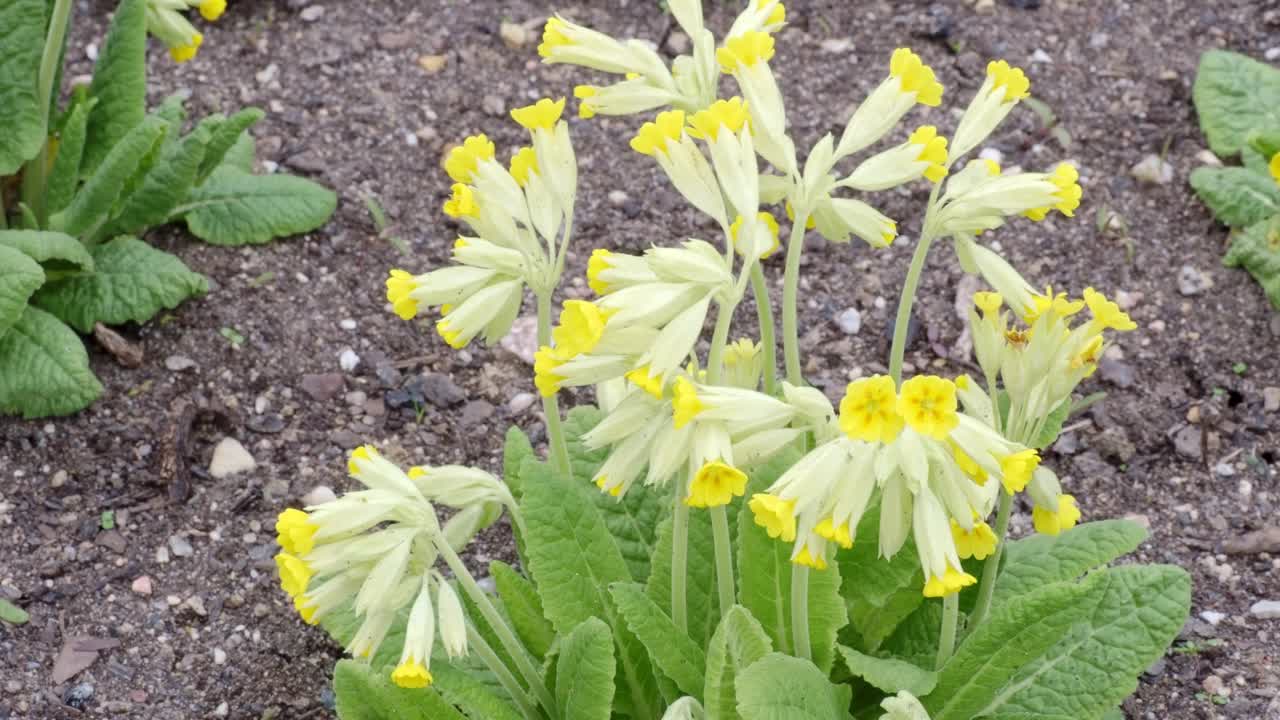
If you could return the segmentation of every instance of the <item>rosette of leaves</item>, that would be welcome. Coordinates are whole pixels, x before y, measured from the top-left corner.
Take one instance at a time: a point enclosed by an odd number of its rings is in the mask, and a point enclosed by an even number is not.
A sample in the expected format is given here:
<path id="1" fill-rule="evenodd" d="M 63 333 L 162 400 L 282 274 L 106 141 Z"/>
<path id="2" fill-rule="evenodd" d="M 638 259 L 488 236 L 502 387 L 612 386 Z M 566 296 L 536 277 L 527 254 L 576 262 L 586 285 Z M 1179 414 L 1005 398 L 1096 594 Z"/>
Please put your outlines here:
<path id="1" fill-rule="evenodd" d="M 1193 97 L 1204 133 L 1213 152 L 1222 158 L 1241 157 L 1241 167 L 1200 167 L 1191 174 L 1191 185 L 1217 218 L 1233 229 L 1230 248 L 1223 261 L 1229 267 L 1244 267 L 1262 285 L 1273 306 L 1280 310 L 1280 181 L 1269 169 L 1270 160 L 1280 153 L 1280 70 L 1237 53 L 1216 50 L 1205 53 L 1201 60 L 1194 88 Z"/>
<path id="2" fill-rule="evenodd" d="M 263 116 L 259 109 L 246 109 L 231 116 L 213 115 L 188 126 L 182 96 L 173 96 L 149 113 L 146 107 L 146 0 L 123 0 L 117 7 L 90 85 L 75 88 L 65 106 L 58 102 L 62 63 L 58 57 L 71 9 L 69 0 L 0 0 L 0 204 L 0 414 L 20 414 L 28 418 L 72 413 L 87 406 L 103 392 L 76 331 L 87 334 L 97 324 L 140 323 L 208 289 L 207 281 L 177 258 L 138 239 L 151 227 L 182 221 L 194 236 L 215 245 L 243 245 L 310 231 L 328 220 L 337 203 L 334 193 L 310 181 L 286 175 L 253 175 L 254 143 L 247 130 Z M 44 46 L 57 38 L 51 55 Z"/>

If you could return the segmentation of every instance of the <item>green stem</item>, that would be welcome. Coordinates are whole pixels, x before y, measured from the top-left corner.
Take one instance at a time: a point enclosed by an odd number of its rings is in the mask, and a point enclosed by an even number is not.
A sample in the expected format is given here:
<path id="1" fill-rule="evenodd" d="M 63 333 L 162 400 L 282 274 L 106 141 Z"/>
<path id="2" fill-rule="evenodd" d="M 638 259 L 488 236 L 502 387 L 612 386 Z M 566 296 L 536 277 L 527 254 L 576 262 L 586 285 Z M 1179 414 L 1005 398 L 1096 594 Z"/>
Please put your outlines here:
<path id="1" fill-rule="evenodd" d="M 51 16 L 37 79 L 37 87 L 43 131 L 43 142 L 38 155 L 26 164 L 23 175 L 22 198 L 34 213 L 41 228 L 46 227 L 48 222 L 47 204 L 45 200 L 49 160 L 49 115 L 55 90 L 53 86 L 61 57 L 72 5 L 71 0 L 56 0 Z"/>
<path id="2" fill-rule="evenodd" d="M 716 575 L 721 616 L 725 616 L 736 602 L 734 570 L 731 554 L 732 547 L 726 509 L 724 505 L 709 508 L 712 525 L 716 566 Z"/>
<path id="3" fill-rule="evenodd" d="M 782 315 L 784 351 L 787 381 L 799 387 L 803 381 L 798 342 L 797 311 L 797 298 L 800 268 L 806 224 L 809 216 L 807 211 L 802 213 L 797 209 L 788 244 L 786 259 Z"/>
<path id="4" fill-rule="evenodd" d="M 718 303 L 717 319 L 712 338 L 708 357 L 707 370 L 708 383 L 713 385 L 719 383 L 723 369 L 723 351 L 728 339 L 728 335 L 736 305 L 736 303 L 722 302 Z"/>
<path id="5" fill-rule="evenodd" d="M 999 507 L 994 531 L 997 538 L 995 550 L 986 558 L 978 591 L 978 598 L 968 626 L 972 630 L 984 621 L 991 608 L 995 584 L 1005 543 L 1013 501 L 1013 496 L 1001 488 L 999 492 L 1000 496 Z M 996 482 L 993 477 L 989 482 Z"/>
<path id="6" fill-rule="evenodd" d="M 903 287 L 899 302 L 891 348 L 889 370 L 896 384 L 901 385 L 906 340 L 912 309 L 927 255 L 933 239 L 928 233 L 922 235 L 914 252 Z"/>
<path id="7" fill-rule="evenodd" d="M 549 717 L 559 717 L 555 701 L 543 682 L 539 671 L 534 665 L 527 651 L 485 593 L 479 586 L 461 559 L 445 539 L 441 536 L 434 539 L 437 549 L 452 571 L 455 577 L 489 624 L 507 652 L 514 660 L 522 676 L 546 711 Z"/>
<path id="8" fill-rule="evenodd" d="M 686 480 L 677 480 L 674 496 L 672 557 L 671 574 L 671 609 L 673 623 L 686 635 L 688 630 L 687 604 L 686 593 L 688 550 L 688 525 L 690 508 L 683 502 L 687 494 Z"/>
<path id="9" fill-rule="evenodd" d="M 771 303 L 761 263 L 756 263 L 751 270 L 751 283 L 756 305 L 763 353 L 764 391 L 771 396 L 775 394 L 777 386 L 775 323 Z"/>
<path id="10" fill-rule="evenodd" d="M 792 632 L 795 649 L 795 656 L 809 661 L 812 657 L 809 623 L 808 592 L 809 588 L 810 568 L 804 565 L 793 564 L 791 578 L 791 594 Z"/>
<path id="11" fill-rule="evenodd" d="M 543 407 L 546 420 L 552 465 L 556 472 L 563 477 L 570 478 L 571 466 L 557 396 L 553 394 L 543 397 Z M 549 291 L 537 293 L 538 342 L 540 347 L 549 346 L 551 342 L 551 293 Z"/>
<path id="12" fill-rule="evenodd" d="M 523 716 L 528 720 L 537 720 L 541 717 L 525 692 L 509 669 L 500 659 L 496 653 L 488 644 L 480 633 L 469 623 L 467 627 L 468 646 L 470 650 L 476 653 L 519 707 Z"/>
<path id="13" fill-rule="evenodd" d="M 940 670 L 951 656 L 954 650 L 957 630 L 959 609 L 959 593 L 951 593 L 944 597 L 944 608 L 943 621 L 940 633 L 936 667 Z"/>

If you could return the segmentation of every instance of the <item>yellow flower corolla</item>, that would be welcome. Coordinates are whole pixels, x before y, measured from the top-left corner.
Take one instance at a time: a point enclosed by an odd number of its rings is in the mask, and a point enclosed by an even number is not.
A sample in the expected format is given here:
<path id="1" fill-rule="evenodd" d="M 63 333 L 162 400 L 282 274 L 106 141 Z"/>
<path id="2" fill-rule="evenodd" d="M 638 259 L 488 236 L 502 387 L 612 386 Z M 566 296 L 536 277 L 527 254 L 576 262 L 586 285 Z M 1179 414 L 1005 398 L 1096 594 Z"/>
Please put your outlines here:
<path id="1" fill-rule="evenodd" d="M 409 295 L 418 287 L 413 275 L 401 269 L 392 269 L 386 282 L 388 302 L 392 304 L 395 313 L 403 320 L 412 320 L 418 312 L 418 303 Z"/>
<path id="2" fill-rule="evenodd" d="M 978 486 L 985 486 L 989 477 L 986 471 L 957 445 L 952 441 L 948 439 L 948 444 L 951 448 L 954 460 L 962 472 L 975 482 Z"/>
<path id="3" fill-rule="evenodd" d="M 1086 368 L 1085 377 L 1091 376 L 1096 370 L 1097 364 L 1101 356 L 1103 341 L 1102 335 L 1098 334 L 1092 337 L 1076 355 L 1071 358 L 1070 365 L 1072 369 Z"/>
<path id="4" fill-rule="evenodd" d="M 959 422 L 957 410 L 956 388 L 953 382 L 937 376 L 915 376 L 903 384 L 897 402 L 897 412 L 914 431 L 938 440 L 945 440 Z"/>
<path id="5" fill-rule="evenodd" d="M 995 292 L 979 291 L 974 294 L 973 298 L 975 305 L 983 312 L 984 316 L 991 317 L 999 312 L 1003 303 L 1003 298 L 1001 294 Z"/>
<path id="6" fill-rule="evenodd" d="M 948 566 L 943 576 L 929 578 L 925 584 L 923 591 L 924 597 L 942 597 L 957 593 L 965 587 L 973 585 L 977 582 L 975 577 L 959 569 Z"/>
<path id="7" fill-rule="evenodd" d="M 196 57 L 204 39 L 202 33 L 196 32 L 192 34 L 189 44 L 182 45 L 176 45 L 169 48 L 170 55 L 176 63 L 181 64 L 189 61 Z"/>
<path id="8" fill-rule="evenodd" d="M 1090 326 L 1091 330 L 1098 332 L 1108 329 L 1120 331 L 1130 331 L 1136 329 L 1137 325 L 1115 302 L 1109 300 L 1101 293 L 1088 286 L 1083 293 L 1083 299 L 1093 317 Z"/>
<path id="9" fill-rule="evenodd" d="M 751 31 L 727 40 L 724 46 L 716 50 L 716 58 L 725 74 L 732 74 L 739 64 L 749 67 L 753 66 L 760 62 L 766 62 L 772 58 L 775 52 L 774 43 L 774 38 L 766 32 L 758 31 Z"/>
<path id="10" fill-rule="evenodd" d="M 1058 317 L 1068 317 L 1081 311 L 1085 306 L 1085 302 L 1081 300 L 1073 301 L 1069 299 L 1065 292 L 1054 293 L 1051 286 L 1047 286 L 1044 294 L 1033 294 L 1032 299 L 1032 306 L 1025 314 L 1024 320 L 1029 325 L 1033 324 L 1043 313 L 1051 309 Z"/>
<path id="11" fill-rule="evenodd" d="M 660 112 L 653 121 L 644 123 L 630 142 L 631 149 L 646 155 L 654 155 L 659 152 L 666 154 L 668 141 L 677 141 L 682 137 L 685 120 L 685 112 L 678 110 Z"/>
<path id="12" fill-rule="evenodd" d="M 810 549 L 807 543 L 800 550 L 792 559 L 793 563 L 821 571 L 826 569 L 828 565 L 824 555 L 822 552 L 813 553 Z"/>
<path id="13" fill-rule="evenodd" d="M 898 412 L 896 387 L 891 377 L 884 374 L 856 380 L 847 386 L 845 395 L 840 404 L 839 425 L 842 431 L 852 439 L 874 442 L 890 443 L 895 439 L 903 427 L 903 419 Z"/>
<path id="14" fill-rule="evenodd" d="M 592 119 L 596 114 L 596 110 L 590 102 L 584 102 L 598 94 L 598 88 L 588 85 L 579 85 L 574 87 L 574 94 L 575 98 L 585 101 L 579 104 L 579 117 L 583 119 Z"/>
<path id="15" fill-rule="evenodd" d="M 1269 171 L 1278 184 L 1280 184 L 1280 152 L 1277 152 L 1271 159 L 1269 163 Z"/>
<path id="16" fill-rule="evenodd" d="M 1057 535 L 1062 531 L 1074 527 L 1081 518 L 1081 513 L 1073 496 L 1062 493 L 1058 500 L 1058 507 L 1056 511 L 1047 508 L 1033 507 L 1033 522 L 1036 532 L 1047 535 Z"/>
<path id="17" fill-rule="evenodd" d="M 510 162 L 509 171 L 512 176 L 521 187 L 527 186 L 530 175 L 537 175 L 537 156 L 534 148 L 522 147 L 513 154 Z"/>
<path id="18" fill-rule="evenodd" d="M 696 386 L 687 378 L 683 377 L 677 377 L 674 382 L 673 391 L 673 421 L 675 428 L 679 429 L 685 426 L 704 410 L 705 406 L 697 396 Z"/>
<path id="19" fill-rule="evenodd" d="M 912 133 L 908 140 L 910 144 L 921 146 L 920 152 L 916 161 L 929 163 L 929 167 L 923 173 L 928 180 L 935 183 L 939 182 L 949 173 L 946 164 L 948 156 L 946 138 L 938 136 L 936 127 L 926 125 L 919 128 Z"/>
<path id="20" fill-rule="evenodd" d="M 771 256 L 780 248 L 779 231 L 779 225 L 775 217 L 767 211 L 760 211 L 757 216 L 767 227 L 771 236 L 770 247 L 760 254 L 760 259 L 765 259 Z M 735 248 L 741 250 L 739 243 L 739 236 L 743 223 L 743 219 L 740 214 L 730 226 L 730 235 Z"/>
<path id="21" fill-rule="evenodd" d="M 452 197 L 443 204 L 443 211 L 447 216 L 456 218 L 463 217 L 478 217 L 480 212 L 479 206 L 476 200 L 473 188 L 462 183 L 454 183 L 452 187 Z"/>
<path id="22" fill-rule="evenodd" d="M 288 553 L 298 556 L 306 555 L 315 547 L 314 535 L 320 527 L 310 521 L 310 516 L 305 512 L 299 509 L 289 508 L 279 514 L 276 525 L 277 537 L 278 544 Z"/>
<path id="23" fill-rule="evenodd" d="M 718 139 L 718 133 L 722 127 L 727 129 L 732 133 L 736 133 L 749 123 L 749 115 L 746 105 L 740 97 L 735 96 L 727 100 L 717 100 L 708 107 L 693 114 L 689 119 L 689 135 L 696 138 L 714 141 Z"/>
<path id="24" fill-rule="evenodd" d="M 1024 490 L 1040 462 L 1040 457 L 1035 449 L 1027 449 L 1012 454 L 997 458 L 1001 467 L 1002 483 L 1007 493 L 1012 494 Z"/>
<path id="25" fill-rule="evenodd" d="M 429 670 L 416 660 L 410 659 L 397 666 L 392 673 L 391 677 L 393 682 L 401 688 L 414 689 L 426 688 L 432 684 L 433 678 Z"/>
<path id="26" fill-rule="evenodd" d="M 455 147 L 451 152 L 445 163 L 446 172 L 456 183 L 470 183 L 480 161 L 493 159 L 496 152 L 495 145 L 484 134 L 466 137 L 462 145 Z"/>
<path id="27" fill-rule="evenodd" d="M 916 101 L 923 105 L 936 107 L 940 105 L 944 87 L 937 81 L 933 70 L 921 60 L 921 58 L 908 48 L 897 48 L 891 56 L 890 75 L 899 79 L 903 92 L 916 92 Z"/>
<path id="28" fill-rule="evenodd" d="M 983 159 L 984 166 L 991 177 L 999 176 L 1002 171 L 1000 164 L 996 161 L 992 159 Z"/>
<path id="29" fill-rule="evenodd" d="M 595 483 L 602 492 L 608 492 L 612 497 L 620 497 L 624 487 L 621 483 L 611 488 L 608 488 L 608 477 L 604 475 L 601 475 L 595 479 Z"/>
<path id="30" fill-rule="evenodd" d="M 434 324 L 437 332 L 440 336 L 452 349 L 461 349 L 466 347 L 469 341 L 462 338 L 462 330 L 453 326 L 450 321 L 448 315 L 448 311 L 442 307 L 442 311 L 446 313 L 444 317 L 439 320 Z"/>
<path id="31" fill-rule="evenodd" d="M 294 605 L 295 609 L 306 624 L 311 625 L 319 624 L 316 615 L 319 609 L 314 605 L 303 595 L 299 595 L 294 598 Z"/>
<path id="32" fill-rule="evenodd" d="M 742 496 L 745 492 L 747 477 L 744 472 L 722 461 L 707 462 L 698 470 L 690 484 L 688 497 L 684 500 L 687 506 L 699 508 L 705 508 L 723 506 L 729 504 L 734 496 Z"/>
<path id="33" fill-rule="evenodd" d="M 356 461 L 359 460 L 366 461 L 370 461 L 378 456 L 377 450 L 370 445 L 362 445 L 353 450 L 349 458 L 347 467 L 349 474 L 354 477 L 358 477 L 360 473 L 360 469 Z"/>
<path id="34" fill-rule="evenodd" d="M 795 212 L 794 207 L 789 200 L 784 203 L 785 212 L 788 220 L 794 223 L 795 219 Z M 814 229 L 816 226 L 816 219 L 813 214 L 810 214 L 807 219 L 805 225 L 806 229 Z M 888 241 L 891 242 L 894 236 L 891 236 Z M 895 227 L 895 237 L 896 235 L 896 225 Z"/>
<path id="35" fill-rule="evenodd" d="M 1035 208 L 1027 211 L 1023 214 L 1034 221 L 1042 221 L 1052 209 L 1058 209 L 1064 216 L 1073 217 L 1075 210 L 1079 207 L 1082 196 L 1082 190 L 1077 181 L 1079 176 L 1077 169 L 1071 163 L 1060 163 L 1048 177 L 1048 181 L 1058 188 L 1054 193 L 1057 202 L 1051 207 Z"/>
<path id="36" fill-rule="evenodd" d="M 576 300 L 566 300 L 560 315 L 560 323 L 553 331 L 552 335 L 557 352 L 562 358 L 567 359 L 589 352 L 598 344 L 603 334 L 609 313 L 590 301 Z"/>
<path id="37" fill-rule="evenodd" d="M 545 23 L 542 37 L 542 41 L 537 48 L 539 55 L 543 57 L 550 57 L 553 48 L 572 44 L 570 39 L 563 32 L 564 24 L 559 18 L 551 17 Z"/>
<path id="38" fill-rule="evenodd" d="M 598 248 L 593 250 L 588 262 L 587 273 L 588 286 L 598 295 L 606 295 L 610 290 L 609 285 L 599 278 L 600 273 L 610 269 L 609 258 L 612 254 L 608 249 Z"/>
<path id="39" fill-rule="evenodd" d="M 764 24 L 768 26 L 772 26 L 779 25 L 785 22 L 786 14 L 785 8 L 782 2 L 778 2 L 770 12 Z M 754 0 L 754 5 L 757 10 L 764 6 L 770 0 Z"/>
<path id="40" fill-rule="evenodd" d="M 543 397 L 549 397 L 554 395 L 560 390 L 564 377 L 555 374 L 555 370 L 566 361 L 554 349 L 548 346 L 542 346 L 535 354 L 534 370 L 535 374 L 535 385 Z"/>
<path id="41" fill-rule="evenodd" d="M 564 97 L 554 101 L 548 98 L 544 98 L 531 105 L 514 109 L 510 113 L 511 117 L 524 128 L 531 130 L 551 130 L 560 119 L 566 102 Z"/>
<path id="42" fill-rule="evenodd" d="M 283 552 L 276 555 L 275 559 L 282 589 L 292 598 L 296 598 L 306 592 L 307 586 L 313 573 L 305 561 L 291 554 Z"/>
<path id="43" fill-rule="evenodd" d="M 823 518 L 814 528 L 813 532 L 823 538 L 836 543 L 841 547 L 845 549 L 850 549 L 853 545 L 853 538 L 849 527 L 847 523 L 843 523 L 838 526 L 834 525 L 831 518 Z"/>
<path id="44" fill-rule="evenodd" d="M 661 375 L 651 377 L 649 373 L 649 366 L 647 364 L 630 371 L 625 374 L 626 379 L 656 398 L 662 398 L 663 380 Z"/>
<path id="45" fill-rule="evenodd" d="M 755 523 L 764 528 L 770 538 L 778 539 L 784 542 L 794 542 L 796 535 L 795 501 L 783 499 L 767 493 L 758 493 L 753 495 L 748 505 L 753 514 Z"/>
<path id="46" fill-rule="evenodd" d="M 987 73 L 994 85 L 993 89 L 1004 89 L 1003 102 L 1007 103 L 1026 98 L 1030 96 L 1030 81 L 1021 69 L 1010 65 L 1005 60 L 992 61 L 988 64 Z"/>
<path id="47" fill-rule="evenodd" d="M 219 19 L 225 11 L 226 7 L 226 0 L 201 0 L 198 7 L 201 15 L 204 19 L 211 22 Z"/>
<path id="48" fill-rule="evenodd" d="M 953 519 L 951 525 L 952 533 L 958 555 L 962 559 L 974 558 L 980 560 L 984 559 L 993 553 L 998 541 L 997 536 L 987 523 L 979 521 L 974 523 L 972 530 L 967 530 Z"/>

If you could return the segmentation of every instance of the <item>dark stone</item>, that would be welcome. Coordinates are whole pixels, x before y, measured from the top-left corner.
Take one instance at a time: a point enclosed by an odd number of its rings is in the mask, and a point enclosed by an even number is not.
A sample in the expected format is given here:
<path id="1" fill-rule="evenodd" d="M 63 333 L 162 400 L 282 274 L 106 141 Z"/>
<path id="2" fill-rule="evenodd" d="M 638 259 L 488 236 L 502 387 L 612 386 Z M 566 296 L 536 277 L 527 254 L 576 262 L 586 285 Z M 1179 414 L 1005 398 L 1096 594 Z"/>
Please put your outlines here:
<path id="1" fill-rule="evenodd" d="M 464 426 L 470 426 L 483 422 L 493 416 L 495 409 L 493 405 L 484 399 L 469 402 L 463 407 L 461 415 L 461 424 Z"/>
<path id="2" fill-rule="evenodd" d="M 1118 360 L 1103 358 L 1098 365 L 1099 373 L 1103 380 L 1120 388 L 1128 388 L 1133 386 L 1135 382 L 1135 375 L 1133 367 Z"/>
<path id="3" fill-rule="evenodd" d="M 309 374 L 302 377 L 300 383 L 300 388 L 315 401 L 322 402 L 327 401 L 337 396 L 345 388 L 345 381 L 343 375 L 339 373 L 326 373 L 324 374 Z"/>
<path id="4" fill-rule="evenodd" d="M 466 400 L 466 394 L 449 376 L 439 373 L 427 373 L 422 376 L 422 395 L 430 403 L 440 408 L 446 408 L 458 405 Z"/>
<path id="5" fill-rule="evenodd" d="M 344 450 L 351 450 L 362 445 L 362 440 L 360 436 L 346 429 L 340 429 L 330 434 L 330 441 Z"/>
<path id="6" fill-rule="evenodd" d="M 83 683 L 71 687 L 67 690 L 63 698 L 65 703 L 69 706 L 79 710 L 85 710 L 88 704 L 94 695 L 95 689 L 93 684 Z"/>
<path id="7" fill-rule="evenodd" d="M 267 434 L 275 434 L 280 432 L 285 428 L 285 423 L 281 416 L 277 414 L 271 413 L 272 414 L 258 415 L 251 416 L 246 422 L 246 426 L 251 430 L 258 433 Z"/>

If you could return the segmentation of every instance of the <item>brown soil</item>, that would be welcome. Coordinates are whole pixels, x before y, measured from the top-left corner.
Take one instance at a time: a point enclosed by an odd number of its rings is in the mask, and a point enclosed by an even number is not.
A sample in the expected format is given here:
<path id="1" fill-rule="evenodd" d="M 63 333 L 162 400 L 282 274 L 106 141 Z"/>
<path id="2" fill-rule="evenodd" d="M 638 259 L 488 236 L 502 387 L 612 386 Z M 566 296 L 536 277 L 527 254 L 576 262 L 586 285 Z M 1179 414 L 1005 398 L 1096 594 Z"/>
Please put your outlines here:
<path id="1" fill-rule="evenodd" d="M 502 19 L 536 28 L 551 8 L 534 2 L 326 2 L 320 19 L 303 20 L 305 1 L 235 2 L 194 63 L 178 68 L 152 43 L 153 99 L 187 88 L 194 116 L 256 103 L 270 112 L 256 131 L 262 159 L 334 186 L 343 200 L 331 224 L 313 235 L 250 250 L 207 247 L 172 229 L 149 237 L 212 279 L 211 295 L 125 333 L 148 354 L 142 369 L 125 370 L 94 346 L 93 365 L 108 390 L 99 404 L 75 417 L 37 422 L 0 421 L 0 591 L 31 612 L 30 624 L 0 627 L 0 718 L 124 717 L 330 718 L 329 670 L 339 655 L 320 631 L 301 625 L 276 585 L 272 564 L 274 515 L 318 485 L 349 486 L 342 474 L 343 449 L 364 440 L 421 462 L 469 462 L 496 469 L 503 429 L 514 422 L 541 439 L 537 406 L 512 412 L 511 397 L 533 391 L 528 365 L 502 348 L 450 352 L 428 328 L 401 322 L 384 309 L 381 283 L 389 266 L 427 269 L 446 261 L 455 229 L 438 212 L 450 184 L 438 164 L 445 145 L 484 131 L 508 152 L 524 138 L 502 112 L 543 94 L 567 94 L 582 70 L 539 66 L 533 44 L 509 49 L 496 32 Z M 1129 293 L 1142 329 L 1118 340 L 1122 354 L 1084 388 L 1108 392 L 1049 457 L 1090 518 L 1139 515 L 1152 530 L 1136 559 L 1180 564 L 1195 576 L 1193 617 L 1179 643 L 1198 651 L 1171 654 L 1147 675 L 1125 709 L 1129 718 L 1263 718 L 1280 706 L 1280 622 L 1250 616 L 1255 600 L 1280 598 L 1280 559 L 1266 554 L 1222 555 L 1222 543 L 1277 519 L 1280 416 L 1263 410 L 1263 387 L 1280 385 L 1280 321 L 1247 275 L 1218 265 L 1227 235 L 1194 198 L 1185 181 L 1203 147 L 1189 96 L 1198 54 L 1217 46 L 1262 56 L 1280 33 L 1274 0 L 1075 2 L 1003 0 L 986 14 L 963 2 L 791 2 L 776 61 L 800 147 L 839 127 L 850 105 L 878 81 L 893 47 L 911 44 L 938 71 L 954 107 L 977 86 L 987 57 L 1004 57 L 1027 68 L 1037 96 L 1052 108 L 1073 142 L 1064 150 L 1031 111 L 1019 111 L 992 142 L 1008 166 L 1043 167 L 1065 156 L 1079 162 L 1087 198 L 1076 219 L 1014 224 L 992 237 L 1031 279 L 1078 292 L 1088 285 Z M 912 245 L 907 237 L 884 253 L 812 242 L 802 306 L 810 381 L 838 393 L 852 367 L 870 371 L 888 355 L 884 334 Z M 578 277 L 594 245 L 634 250 L 698 233 L 706 227 L 665 186 L 651 162 L 625 148 L 635 118 L 572 123 L 583 182 L 571 274 Z M 964 364 L 944 360 L 963 329 L 952 304 L 961 276 L 947 247 L 931 256 L 910 363 L 958 373 Z M 672 21 L 644 0 L 581 1 L 558 10 L 615 35 L 665 39 Z M 162 466 L 175 403 L 185 400 L 219 412 L 198 413 L 187 456 L 194 493 L 186 503 L 172 503 Z M 61 685 L 51 679 L 54 657 L 74 634 L 120 640 L 90 667 Z M 89 72 L 86 45 L 100 42 L 109 4 L 100 0 L 79 9 L 68 77 Z M 255 471 L 216 481 L 205 472 L 214 444 L 227 434 L 240 439 L 258 461 Z M 417 407 L 396 389 L 427 371 L 450 377 L 466 392 L 464 401 L 433 386 Z M 1128 172 L 1144 155 L 1164 152 L 1176 171 L 1170 185 L 1142 185 Z M 910 236 L 925 196 L 918 187 L 882 201 Z M 320 401 L 302 390 L 304 374 L 341 372 L 343 389 Z M 1179 293 L 1177 278 L 1184 265 L 1212 276 L 1214 288 L 1192 298 Z M 481 539 L 473 561 L 510 554 L 508 536 L 499 528 Z M 865 324 L 857 335 L 844 335 L 834 317 L 851 305 L 861 310 Z M 380 236 L 365 209 L 365 196 L 378 197 L 393 225 Z M 1208 676 L 1220 676 L 1231 693 L 1222 706 L 1200 694 Z M 726 28 L 735 4 L 707 0 L 713 28 Z M 1099 231 L 1098 212 L 1122 215 L 1128 236 Z M 363 359 L 355 372 L 342 373 L 337 358 L 348 347 Z M 438 53 L 448 59 L 442 72 L 427 73 L 417 58 Z M 168 540 L 178 534 L 191 543 L 193 555 L 176 557 Z M 194 369 L 171 372 L 164 361 L 179 354 L 195 361 Z M 99 532 L 100 514 L 115 511 L 118 536 Z M 141 575 L 154 586 L 150 597 L 130 589 Z M 235 348 L 219 331 L 231 327 L 247 340 Z M 950 128 L 955 116 L 936 111 L 928 121 Z M 1204 610 L 1226 615 L 1216 626 L 1197 617 Z M 391 238 L 402 238 L 413 256 L 401 256 Z M 1052 62 L 1031 62 L 1038 49 Z"/>

